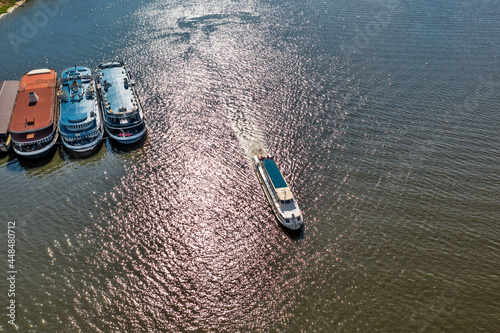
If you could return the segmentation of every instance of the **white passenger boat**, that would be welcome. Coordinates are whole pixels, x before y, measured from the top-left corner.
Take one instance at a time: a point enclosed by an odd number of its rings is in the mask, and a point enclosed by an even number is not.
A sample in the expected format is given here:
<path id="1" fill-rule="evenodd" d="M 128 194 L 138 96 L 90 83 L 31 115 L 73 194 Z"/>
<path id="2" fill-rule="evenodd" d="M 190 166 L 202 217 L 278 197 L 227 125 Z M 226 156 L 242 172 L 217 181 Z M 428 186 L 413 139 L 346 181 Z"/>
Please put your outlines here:
<path id="1" fill-rule="evenodd" d="M 273 158 L 269 156 L 265 157 L 261 155 L 257 155 L 252 158 L 253 165 L 258 178 L 275 215 L 281 224 L 289 229 L 296 230 L 300 229 L 303 224 L 302 214 L 298 205 L 288 185 L 282 176 Z"/>
<path id="2" fill-rule="evenodd" d="M 146 128 L 143 111 L 134 87 L 135 83 L 122 62 L 111 62 L 99 65 L 99 82 L 98 89 L 100 96 L 105 128 L 109 136 L 113 139 L 124 144 L 130 144 L 139 141 L 146 132 Z"/>

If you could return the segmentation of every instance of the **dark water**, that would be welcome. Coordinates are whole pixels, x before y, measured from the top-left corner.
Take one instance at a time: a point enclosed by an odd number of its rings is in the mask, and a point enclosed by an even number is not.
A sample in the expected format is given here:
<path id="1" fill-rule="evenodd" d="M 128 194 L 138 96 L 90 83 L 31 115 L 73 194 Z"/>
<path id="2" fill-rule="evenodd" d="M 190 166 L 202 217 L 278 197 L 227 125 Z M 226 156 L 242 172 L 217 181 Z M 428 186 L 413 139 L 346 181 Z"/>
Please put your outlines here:
<path id="1" fill-rule="evenodd" d="M 7 279 L 1 278 L 2 330 L 24 332 L 157 332 L 161 331 L 352 332 L 461 332 L 500 332 L 500 132 L 500 1 L 411 1 L 209 1 L 33 1 L 0 20 L 0 80 L 17 79 L 33 68 L 48 67 L 59 71 L 76 64 L 96 68 L 101 61 L 124 60 L 135 74 L 149 127 L 147 140 L 129 149 L 107 142 L 95 156 L 81 161 L 60 150 L 39 163 L 20 161 L 13 155 L 0 157 L 1 201 L 3 277 L 7 275 L 7 221 L 16 221 L 16 329 L 7 323 Z M 250 165 L 250 156 L 261 148 L 274 153 L 303 210 L 307 226 L 302 234 L 289 234 L 277 225 Z"/>

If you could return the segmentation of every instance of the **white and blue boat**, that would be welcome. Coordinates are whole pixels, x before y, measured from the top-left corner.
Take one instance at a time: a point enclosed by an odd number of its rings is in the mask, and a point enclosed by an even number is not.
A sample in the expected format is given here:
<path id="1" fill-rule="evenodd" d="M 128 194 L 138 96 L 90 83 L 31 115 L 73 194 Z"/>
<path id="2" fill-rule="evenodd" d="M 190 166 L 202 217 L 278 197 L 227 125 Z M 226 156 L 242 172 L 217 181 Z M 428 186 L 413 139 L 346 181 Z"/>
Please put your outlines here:
<path id="1" fill-rule="evenodd" d="M 303 220 L 301 211 L 288 185 L 284 179 L 275 162 L 273 157 L 258 155 L 252 158 L 253 166 L 259 180 L 276 217 L 281 224 L 287 228 L 293 230 L 299 230 L 303 224 Z"/>
<path id="2" fill-rule="evenodd" d="M 60 110 L 59 131 L 62 143 L 66 149 L 79 155 L 83 156 L 92 154 L 102 140 L 104 132 L 103 123 L 97 94 L 96 85 L 90 69 L 85 67 L 76 66 L 63 71 L 60 83 L 59 97 L 60 103 Z"/>
<path id="3" fill-rule="evenodd" d="M 141 139 L 146 132 L 146 127 L 142 108 L 135 90 L 135 82 L 130 75 L 122 62 L 111 62 L 99 65 L 99 84 L 98 88 L 100 96 L 103 113 L 105 128 L 109 136 L 113 139 L 124 144 L 130 144 L 136 142 Z"/>

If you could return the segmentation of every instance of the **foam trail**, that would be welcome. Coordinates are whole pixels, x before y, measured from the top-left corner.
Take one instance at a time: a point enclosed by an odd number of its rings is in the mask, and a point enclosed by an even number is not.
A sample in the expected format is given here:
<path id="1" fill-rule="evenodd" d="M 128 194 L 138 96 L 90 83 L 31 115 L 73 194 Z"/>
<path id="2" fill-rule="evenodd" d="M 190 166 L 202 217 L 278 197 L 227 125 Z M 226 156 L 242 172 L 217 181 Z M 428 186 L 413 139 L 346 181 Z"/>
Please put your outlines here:
<path id="1" fill-rule="evenodd" d="M 249 110 L 243 110 L 242 108 L 228 107 L 228 117 L 231 127 L 245 150 L 245 152 L 249 157 L 260 154 L 266 155 L 268 152 L 267 146 L 263 139 L 262 133 L 257 125 L 257 121 L 254 120 Z"/>

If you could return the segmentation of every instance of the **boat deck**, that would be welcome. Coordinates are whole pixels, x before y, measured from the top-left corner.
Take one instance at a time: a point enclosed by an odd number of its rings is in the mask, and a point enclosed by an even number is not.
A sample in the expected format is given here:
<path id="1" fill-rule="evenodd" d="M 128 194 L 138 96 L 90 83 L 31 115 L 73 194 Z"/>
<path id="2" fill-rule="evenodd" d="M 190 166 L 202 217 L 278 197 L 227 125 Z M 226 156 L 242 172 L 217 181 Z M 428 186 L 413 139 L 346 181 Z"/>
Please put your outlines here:
<path id="1" fill-rule="evenodd" d="M 263 159 L 263 164 L 275 188 L 276 189 L 280 188 L 289 187 L 288 186 L 282 175 L 279 170 L 274 160 L 272 159 Z"/>
<path id="2" fill-rule="evenodd" d="M 54 106 L 56 102 L 55 97 L 55 92 L 57 80 L 57 75 L 54 70 L 44 69 L 34 70 L 24 75 L 21 80 L 9 129 L 12 132 L 22 132 L 38 130 L 50 126 L 54 121 Z M 38 100 L 35 104 L 30 102 L 29 93 L 34 92 L 38 96 Z"/>
<path id="3" fill-rule="evenodd" d="M 6 134 L 8 130 L 14 108 L 17 93 L 19 86 L 20 81 L 1 81 L 0 84 L 0 134 Z"/>
<path id="4" fill-rule="evenodd" d="M 111 115 L 123 112 L 132 112 L 135 108 L 133 102 L 134 98 L 131 86 L 125 84 L 125 81 L 129 79 L 124 68 L 125 67 L 105 67 L 101 69 L 101 84 L 105 92 L 105 97 L 106 112 Z"/>
<path id="5" fill-rule="evenodd" d="M 82 85 L 78 92 L 83 94 L 82 98 L 76 101 L 71 99 L 71 95 L 73 87 L 71 82 L 66 82 L 63 86 L 63 91 L 67 94 L 68 98 L 67 101 L 61 100 L 61 112 L 60 117 L 61 121 L 60 125 L 74 125 L 85 121 L 90 116 L 90 112 L 94 111 L 95 99 L 88 99 L 85 94 L 91 83 L 89 78 L 85 77 L 91 75 L 90 70 L 86 71 L 81 70 L 84 67 L 77 67 L 78 71 L 83 75 L 85 75 L 82 80 L 81 79 Z M 63 75 L 63 79 L 67 79 L 67 75 Z"/>

